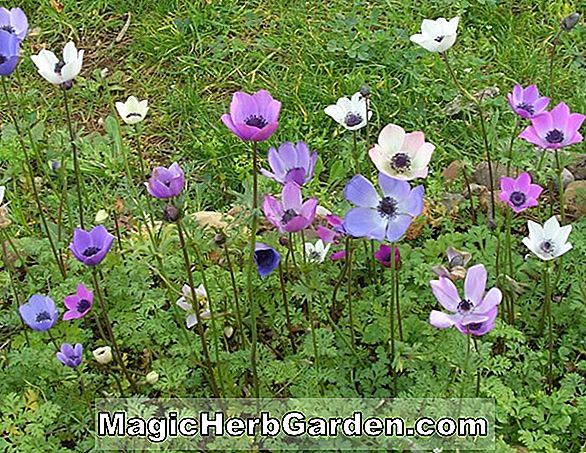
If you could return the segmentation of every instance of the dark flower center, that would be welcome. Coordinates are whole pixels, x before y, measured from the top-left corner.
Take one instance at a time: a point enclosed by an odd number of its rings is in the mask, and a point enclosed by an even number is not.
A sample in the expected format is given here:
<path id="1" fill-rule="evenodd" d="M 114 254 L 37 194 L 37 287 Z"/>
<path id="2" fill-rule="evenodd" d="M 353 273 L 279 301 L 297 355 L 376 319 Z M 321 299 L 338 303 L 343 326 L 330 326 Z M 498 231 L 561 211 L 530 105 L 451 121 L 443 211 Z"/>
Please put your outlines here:
<path id="1" fill-rule="evenodd" d="M 7 57 L 3 55 L 0 55 L 0 64 L 4 64 L 7 61 Z"/>
<path id="2" fill-rule="evenodd" d="M 126 115 L 126 118 L 137 117 L 142 117 L 142 115 L 140 113 L 136 112 L 131 112 Z"/>
<path id="3" fill-rule="evenodd" d="M 259 267 L 266 267 L 270 266 L 273 261 L 274 257 L 273 251 L 268 249 L 266 250 L 260 250 L 255 252 L 255 255 L 256 261 Z"/>
<path id="4" fill-rule="evenodd" d="M 524 110 L 527 112 L 531 115 L 532 115 L 535 113 L 535 109 L 533 105 L 524 102 L 517 104 L 517 108 L 520 109 Z"/>
<path id="5" fill-rule="evenodd" d="M 473 323 L 466 326 L 468 330 L 472 331 L 476 331 L 480 330 L 483 326 L 484 323 Z"/>
<path id="6" fill-rule="evenodd" d="M 298 215 L 297 214 L 294 209 L 289 209 L 284 212 L 284 213 L 281 220 L 282 224 L 286 224 Z"/>
<path id="7" fill-rule="evenodd" d="M 36 317 L 36 322 L 41 322 L 53 319 L 51 317 L 51 316 L 48 311 L 43 311 L 39 313 L 38 313 Z"/>
<path id="8" fill-rule="evenodd" d="M 441 35 L 439 36 L 438 36 L 434 39 L 436 42 L 441 43 L 445 37 L 445 35 Z"/>
<path id="9" fill-rule="evenodd" d="M 563 142 L 564 138 L 564 136 L 563 132 L 558 129 L 553 129 L 547 133 L 546 138 L 545 136 L 546 141 L 552 144 L 557 144 Z"/>
<path id="10" fill-rule="evenodd" d="M 13 26 L 9 24 L 8 24 L 0 26 L 0 30 L 8 31 L 6 32 L 13 34 L 15 33 L 15 30 Z"/>
<path id="11" fill-rule="evenodd" d="M 101 249 L 98 247 L 93 246 L 86 248 L 82 253 L 82 255 L 86 257 L 90 257 L 96 255 Z"/>
<path id="12" fill-rule="evenodd" d="M 314 250 L 310 252 L 308 256 L 308 260 L 313 261 L 319 261 L 321 260 L 321 256 L 319 252 L 315 250 Z"/>
<path id="13" fill-rule="evenodd" d="M 467 314 L 471 311 L 474 306 L 474 305 L 471 301 L 467 300 L 463 300 L 461 301 L 460 301 L 457 307 L 458 312 L 461 314 Z"/>
<path id="14" fill-rule="evenodd" d="M 159 181 L 168 188 L 170 188 L 171 184 L 171 180 L 170 179 L 167 179 Z"/>
<path id="15" fill-rule="evenodd" d="M 61 61 L 60 61 L 55 64 L 54 72 L 57 74 L 61 75 L 61 71 L 64 66 L 65 66 L 65 62 Z"/>
<path id="16" fill-rule="evenodd" d="M 397 214 L 397 207 L 398 203 L 394 198 L 390 197 L 386 197 L 381 200 L 377 209 L 381 217 L 385 217 L 389 219 L 394 218 Z"/>
<path id="17" fill-rule="evenodd" d="M 76 308 L 79 313 L 83 313 L 87 311 L 91 307 L 91 303 L 88 300 L 84 299 L 80 299 L 78 303 Z"/>
<path id="18" fill-rule="evenodd" d="M 526 195 L 522 192 L 516 191 L 511 194 L 510 199 L 511 203 L 515 206 L 518 207 L 522 206 L 525 203 L 526 199 Z"/>
<path id="19" fill-rule="evenodd" d="M 363 120 L 362 116 L 359 114 L 351 112 L 349 112 L 346 116 L 344 120 L 345 124 L 349 127 L 353 127 L 359 125 Z"/>
<path id="20" fill-rule="evenodd" d="M 399 172 L 404 172 L 409 169 L 411 163 L 411 159 L 407 154 L 403 153 L 398 153 L 393 156 L 391 160 L 391 164 L 392 168 Z"/>
<path id="21" fill-rule="evenodd" d="M 246 118 L 244 122 L 246 125 L 260 129 L 263 129 L 266 125 L 267 127 L 268 121 L 261 115 L 257 115 L 253 114 Z"/>
<path id="22" fill-rule="evenodd" d="M 554 253 L 555 245 L 551 240 L 544 240 L 540 245 L 540 249 L 544 252 L 550 254 Z"/>

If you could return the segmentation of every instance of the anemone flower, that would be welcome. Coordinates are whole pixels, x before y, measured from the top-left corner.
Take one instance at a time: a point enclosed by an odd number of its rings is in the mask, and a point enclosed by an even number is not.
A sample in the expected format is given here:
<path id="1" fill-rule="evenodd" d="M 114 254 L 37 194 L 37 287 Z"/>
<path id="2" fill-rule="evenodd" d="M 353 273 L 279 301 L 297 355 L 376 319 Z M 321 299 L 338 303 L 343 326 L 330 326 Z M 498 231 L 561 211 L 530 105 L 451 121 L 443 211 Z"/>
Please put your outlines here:
<path id="1" fill-rule="evenodd" d="M 186 320 L 187 329 L 197 325 L 197 318 L 192 301 L 192 291 L 190 285 L 184 285 L 182 288 L 182 296 L 175 303 L 187 313 Z M 200 285 L 199 287 L 195 288 L 196 304 L 200 308 L 199 315 L 200 319 L 211 319 L 211 313 L 208 306 L 208 302 L 207 293 L 204 286 Z"/>
<path id="2" fill-rule="evenodd" d="M 516 114 L 525 119 L 530 119 L 537 116 L 545 111 L 549 103 L 550 99 L 547 97 L 540 97 L 538 90 L 535 84 L 524 88 L 517 83 L 514 87 L 512 92 L 507 95 L 508 102 L 511 108 Z"/>
<path id="3" fill-rule="evenodd" d="M 26 16 L 22 9 L 18 8 L 12 8 L 9 10 L 3 7 L 0 10 L 0 29 L 14 35 L 20 43 L 25 39 L 28 32 L 28 21 Z"/>
<path id="4" fill-rule="evenodd" d="M 541 186 L 531 183 L 531 176 L 526 172 L 521 174 L 515 179 L 505 176 L 501 177 L 500 186 L 501 184 L 500 200 L 508 204 L 514 212 L 519 213 L 526 209 L 539 205 L 537 200 L 543 189 Z"/>
<path id="5" fill-rule="evenodd" d="M 4 187 L 6 186 L 0 186 L 0 205 L 1 207 L 4 199 L 5 193 L 6 188 Z"/>
<path id="6" fill-rule="evenodd" d="M 497 287 L 492 288 L 485 294 L 487 275 L 484 265 L 478 264 L 470 268 L 467 274 L 464 285 L 464 298 L 460 298 L 457 288 L 451 280 L 444 277 L 430 282 L 433 294 L 443 307 L 453 314 L 448 314 L 434 310 L 430 314 L 429 321 L 431 325 L 441 329 L 456 326 L 461 333 L 479 336 L 484 334 L 493 329 L 498 307 L 502 299 L 502 293 Z"/>
<path id="7" fill-rule="evenodd" d="M 109 233 L 103 225 L 98 225 L 88 232 L 79 228 L 74 229 L 73 239 L 69 247 L 76 259 L 87 266 L 94 266 L 102 262 L 113 244 L 114 236 Z"/>
<path id="8" fill-rule="evenodd" d="M 0 29 L 0 76 L 8 76 L 12 74 L 16 68 L 19 60 L 20 42 L 16 36 L 6 31 Z"/>
<path id="9" fill-rule="evenodd" d="M 531 251 L 544 261 L 548 261 L 556 258 L 564 254 L 572 248 L 572 244 L 567 241 L 572 229 L 572 225 L 568 225 L 561 227 L 556 217 L 552 216 L 542 226 L 530 220 L 528 222 L 529 236 L 524 238 L 522 241 Z"/>
<path id="10" fill-rule="evenodd" d="M 405 233 L 411 223 L 413 218 L 421 214 L 423 208 L 424 186 L 417 186 L 412 190 L 408 182 L 399 180 L 379 172 L 378 182 L 383 194 L 381 198 L 371 182 L 361 175 L 357 175 L 351 179 L 344 189 L 344 195 L 347 200 L 357 206 L 349 210 L 344 217 L 344 226 L 349 235 L 356 237 L 364 237 L 380 241 L 386 239 L 392 243 L 398 241 Z"/>
<path id="11" fill-rule="evenodd" d="M 62 320 L 68 320 L 82 318 L 90 311 L 93 305 L 93 293 L 81 282 L 77 287 L 76 294 L 71 295 L 64 297 L 64 304 L 68 309 L 63 316 Z"/>
<path id="12" fill-rule="evenodd" d="M 82 361 L 83 355 L 83 346 L 78 343 L 74 347 L 68 343 L 63 343 L 60 351 L 56 353 L 56 356 L 59 361 L 70 368 L 74 368 L 80 365 Z"/>
<path id="13" fill-rule="evenodd" d="M 277 128 L 281 103 L 273 98 L 269 92 L 265 90 L 261 90 L 251 95 L 243 92 L 236 92 L 233 96 L 230 106 L 230 113 L 222 115 L 221 119 L 228 129 L 243 141 L 250 141 L 257 142 L 264 141 L 270 138 Z"/>
<path id="14" fill-rule="evenodd" d="M 166 199 L 175 197 L 179 195 L 183 189 L 185 181 L 184 173 L 180 166 L 175 161 L 169 168 L 161 167 L 155 167 L 152 172 L 151 178 L 145 184 L 150 195 L 159 199 Z"/>
<path id="15" fill-rule="evenodd" d="M 23 304 L 19 308 L 20 315 L 27 326 L 36 331 L 47 331 L 58 321 L 58 311 L 54 302 L 50 297 L 37 294 L 30 297 L 27 303 Z"/>
<path id="16" fill-rule="evenodd" d="M 406 180 L 412 180 L 418 178 L 426 178 L 428 174 L 428 165 L 435 147 L 433 144 L 426 142 L 423 132 L 418 131 L 407 133 L 399 126 L 393 124 L 389 124 L 382 129 L 379 135 L 378 142 L 369 152 L 369 156 L 379 171 L 397 179 Z"/>
<path id="17" fill-rule="evenodd" d="M 447 268 L 440 265 L 432 267 L 432 271 L 439 277 L 446 277 L 453 281 L 465 278 L 467 271 L 466 267 L 472 256 L 469 252 L 462 251 L 458 250 L 451 246 L 447 248 L 446 254 L 448 259 L 448 264 Z"/>
<path id="18" fill-rule="evenodd" d="M 391 258 L 393 254 L 391 247 L 385 244 L 381 244 L 378 250 L 374 252 L 374 256 L 377 261 L 386 268 L 390 268 L 392 264 Z M 395 266 L 398 270 L 401 258 L 399 248 L 395 246 L 394 254 Z"/>
<path id="19" fill-rule="evenodd" d="M 36 66 L 39 74 L 49 82 L 55 85 L 58 85 L 65 89 L 71 87 L 73 79 L 78 76 L 81 70 L 83 61 L 84 50 L 78 51 L 74 43 L 70 41 L 65 46 L 63 52 L 63 60 L 59 60 L 54 53 L 45 49 L 41 50 L 39 54 L 30 56 Z"/>
<path id="20" fill-rule="evenodd" d="M 544 112 L 535 117 L 531 118 L 531 125 L 521 132 L 519 137 L 541 148 L 554 150 L 581 142 L 584 139 L 578 131 L 586 118 L 586 116 L 578 113 L 570 113 L 569 108 L 566 104 L 562 102 L 555 107 L 551 112 Z"/>
<path id="21" fill-rule="evenodd" d="M 454 45 L 456 40 L 459 17 L 455 17 L 448 21 L 442 17 L 435 20 L 423 19 L 421 26 L 421 33 L 412 35 L 410 40 L 431 52 L 444 52 Z"/>
<path id="22" fill-rule="evenodd" d="M 112 351 L 110 346 L 105 346 L 97 348 L 91 352 L 97 362 L 100 364 L 104 365 L 110 363 L 113 359 Z"/>
<path id="23" fill-rule="evenodd" d="M 372 111 L 367 111 L 367 99 L 359 91 L 353 95 L 351 99 L 344 97 L 339 98 L 336 103 L 325 108 L 324 112 L 345 128 L 352 131 L 360 129 L 365 126 L 372 116 Z"/>
<path id="24" fill-rule="evenodd" d="M 274 249 L 266 244 L 257 242 L 255 245 L 255 249 L 253 257 L 259 274 L 262 277 L 269 275 L 272 271 L 278 267 L 281 258 L 279 253 Z"/>
<path id="25" fill-rule="evenodd" d="M 116 102 L 115 106 L 120 116 L 125 123 L 129 125 L 134 125 L 144 120 L 148 111 L 148 100 L 139 101 L 135 96 L 129 96 L 125 102 Z"/>
<path id="26" fill-rule="evenodd" d="M 331 244 L 324 245 L 326 244 L 320 239 L 315 242 L 316 243 L 306 242 L 304 245 L 306 255 L 309 262 L 317 264 L 323 263 L 331 246 Z"/>
<path id="27" fill-rule="evenodd" d="M 272 172 L 262 169 L 259 171 L 265 176 L 270 178 L 283 185 L 291 181 L 297 183 L 300 187 L 312 178 L 317 157 L 315 150 L 310 156 L 310 151 L 308 145 L 301 140 L 295 144 L 287 141 L 279 146 L 278 151 L 272 146 L 268 152 L 268 159 Z"/>
<path id="28" fill-rule="evenodd" d="M 316 216 L 317 199 L 311 198 L 303 203 L 302 200 L 300 187 L 294 182 L 289 182 L 283 188 L 281 202 L 269 195 L 265 196 L 263 204 L 263 211 L 267 219 L 282 233 L 287 232 L 291 233 L 300 231 L 310 226 Z"/>

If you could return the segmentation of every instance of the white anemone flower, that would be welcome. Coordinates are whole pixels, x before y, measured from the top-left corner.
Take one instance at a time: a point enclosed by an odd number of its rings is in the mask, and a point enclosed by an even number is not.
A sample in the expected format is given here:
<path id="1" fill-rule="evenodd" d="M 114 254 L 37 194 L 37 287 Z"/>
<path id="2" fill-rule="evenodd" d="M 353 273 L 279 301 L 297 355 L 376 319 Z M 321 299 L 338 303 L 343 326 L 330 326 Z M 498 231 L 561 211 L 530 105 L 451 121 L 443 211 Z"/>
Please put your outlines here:
<path id="1" fill-rule="evenodd" d="M 308 261 L 312 263 L 322 263 L 325 259 L 330 248 L 331 244 L 325 245 L 323 241 L 319 238 L 314 244 L 309 242 L 305 243 L 305 250 Z"/>
<path id="2" fill-rule="evenodd" d="M 4 199 L 5 191 L 6 190 L 5 186 L 0 186 L 0 205 L 1 207 Z"/>
<path id="3" fill-rule="evenodd" d="M 530 220 L 528 222 L 529 236 L 524 238 L 522 242 L 535 254 L 541 259 L 546 261 L 554 259 L 564 254 L 572 248 L 572 244 L 568 242 L 568 238 L 573 226 L 569 225 L 561 227 L 556 217 L 552 216 L 542 226 Z"/>
<path id="4" fill-rule="evenodd" d="M 110 363 L 113 359 L 112 351 L 110 346 L 104 346 L 96 349 L 92 351 L 92 353 L 94 357 L 97 362 L 103 365 Z"/>
<path id="5" fill-rule="evenodd" d="M 372 111 L 367 111 L 367 100 L 359 91 L 353 95 L 351 99 L 344 97 L 339 98 L 335 105 L 330 105 L 324 109 L 325 113 L 347 129 L 352 131 L 360 129 L 365 126 L 372 116 Z"/>
<path id="6" fill-rule="evenodd" d="M 144 100 L 140 101 L 134 96 L 129 96 L 125 102 L 116 102 L 115 105 L 118 112 L 123 121 L 127 124 L 132 125 L 140 122 L 144 120 L 148 111 L 148 100 Z"/>
<path id="7" fill-rule="evenodd" d="M 444 17 L 434 20 L 424 19 L 421 25 L 421 33 L 412 35 L 410 40 L 431 52 L 444 52 L 453 46 L 456 40 L 459 17 L 455 17 L 448 21 Z"/>
<path id="8" fill-rule="evenodd" d="M 70 41 L 65 46 L 63 50 L 63 60 L 59 60 L 54 53 L 45 49 L 41 50 L 38 55 L 32 55 L 31 58 L 38 70 L 38 73 L 50 83 L 64 87 L 76 77 L 80 72 L 82 67 L 84 50 L 78 51 L 74 43 Z"/>
<path id="9" fill-rule="evenodd" d="M 193 308 L 191 287 L 185 284 L 182 288 L 182 292 L 183 296 L 178 299 L 175 303 L 187 313 L 186 322 L 187 327 L 190 328 L 197 325 L 197 317 Z M 207 293 L 203 285 L 199 285 L 195 290 L 196 299 L 196 303 L 201 308 L 199 313 L 200 319 L 210 319 L 211 314 L 207 305 Z"/>

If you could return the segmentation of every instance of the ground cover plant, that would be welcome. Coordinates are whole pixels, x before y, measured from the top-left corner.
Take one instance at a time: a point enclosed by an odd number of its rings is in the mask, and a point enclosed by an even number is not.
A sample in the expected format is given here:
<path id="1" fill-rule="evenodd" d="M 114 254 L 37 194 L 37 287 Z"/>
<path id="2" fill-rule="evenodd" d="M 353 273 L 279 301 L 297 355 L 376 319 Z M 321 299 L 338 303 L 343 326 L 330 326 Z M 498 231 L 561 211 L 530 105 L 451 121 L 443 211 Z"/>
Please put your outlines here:
<path id="1" fill-rule="evenodd" d="M 574 5 L 564 2 L 353 2 L 125 2 L 9 3 L 0 12 L 1 135 L 0 140 L 0 446 L 6 451 L 89 451 L 94 447 L 92 400 L 110 396 L 186 397 L 485 397 L 497 400 L 497 451 L 580 452 L 586 448 L 586 341 L 584 205 L 585 30 Z"/>

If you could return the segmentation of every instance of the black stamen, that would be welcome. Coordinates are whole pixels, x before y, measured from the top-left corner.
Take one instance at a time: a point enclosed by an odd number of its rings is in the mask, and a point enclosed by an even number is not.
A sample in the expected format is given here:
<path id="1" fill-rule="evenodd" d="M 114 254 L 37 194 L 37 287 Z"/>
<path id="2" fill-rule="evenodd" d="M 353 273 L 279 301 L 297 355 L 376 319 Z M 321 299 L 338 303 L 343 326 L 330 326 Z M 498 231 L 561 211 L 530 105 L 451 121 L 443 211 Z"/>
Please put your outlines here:
<path id="1" fill-rule="evenodd" d="M 547 133 L 546 138 L 545 136 L 546 141 L 552 144 L 557 144 L 563 142 L 564 138 L 564 136 L 563 132 L 558 129 L 553 129 Z"/>
<path id="2" fill-rule="evenodd" d="M 289 209 L 284 212 L 284 213 L 281 220 L 282 224 L 286 224 L 292 219 L 298 215 L 293 209 Z"/>
<path id="3" fill-rule="evenodd" d="M 88 300 L 84 299 L 80 299 L 78 303 L 76 308 L 79 313 L 83 313 L 87 311 L 91 307 L 91 303 Z"/>
<path id="4" fill-rule="evenodd" d="M 83 256 L 88 257 L 96 255 L 101 249 L 98 247 L 93 246 L 86 248 L 82 253 Z"/>
<path id="5" fill-rule="evenodd" d="M 474 306 L 474 305 L 471 301 L 467 300 L 463 300 L 461 301 L 460 301 L 457 307 L 458 312 L 461 314 L 466 314 L 470 312 Z"/>
<path id="6" fill-rule="evenodd" d="M 441 41 L 446 37 L 443 35 L 439 35 L 441 36 L 437 36 L 434 40 L 439 43 L 443 42 Z"/>
<path id="7" fill-rule="evenodd" d="M 66 64 L 62 61 L 60 61 L 55 64 L 54 72 L 60 75 L 61 75 L 61 71 L 65 65 Z"/>
<path id="8" fill-rule="evenodd" d="M 346 116 L 344 121 L 347 127 L 353 127 L 359 125 L 363 120 L 362 116 L 359 114 L 351 112 L 349 112 Z"/>
<path id="9" fill-rule="evenodd" d="M 523 205 L 526 201 L 526 195 L 522 192 L 516 191 L 511 194 L 510 199 L 511 202 L 514 206 L 519 207 Z"/>
<path id="10" fill-rule="evenodd" d="M 272 250 L 259 250 L 255 252 L 255 255 L 257 263 L 259 267 L 264 267 L 268 266 L 272 263 L 274 256 Z"/>
<path id="11" fill-rule="evenodd" d="M 249 117 L 245 119 L 244 123 L 249 126 L 254 127 L 259 129 L 263 129 L 266 125 L 267 127 L 268 121 L 261 115 L 250 115 Z"/>
<path id="12" fill-rule="evenodd" d="M 131 112 L 126 115 L 126 118 L 137 117 L 142 117 L 142 115 L 140 113 L 136 112 Z"/>
<path id="13" fill-rule="evenodd" d="M 394 218 L 397 214 L 397 207 L 398 203 L 394 198 L 390 197 L 386 197 L 381 200 L 377 209 L 381 217 L 385 217 L 388 219 Z"/>
<path id="14" fill-rule="evenodd" d="M 50 314 L 46 311 L 41 311 L 43 312 L 38 313 L 36 317 L 36 322 L 41 322 L 52 319 Z"/>
<path id="15" fill-rule="evenodd" d="M 553 254 L 555 249 L 555 244 L 550 240 L 545 240 L 540 244 L 540 248 L 544 253 Z"/>
<path id="16" fill-rule="evenodd" d="M 7 31 L 8 33 L 13 34 L 15 33 L 15 29 L 9 24 L 8 24 L 1 26 L 0 29 L 1 30 Z"/>
<path id="17" fill-rule="evenodd" d="M 519 104 L 518 103 L 517 108 L 520 109 L 524 110 L 527 112 L 531 115 L 532 115 L 535 113 L 535 109 L 533 105 L 523 102 Z"/>
<path id="18" fill-rule="evenodd" d="M 403 173 L 410 168 L 411 163 L 411 159 L 407 154 L 403 153 L 396 153 L 391 159 L 391 164 L 392 168 L 399 172 Z"/>

